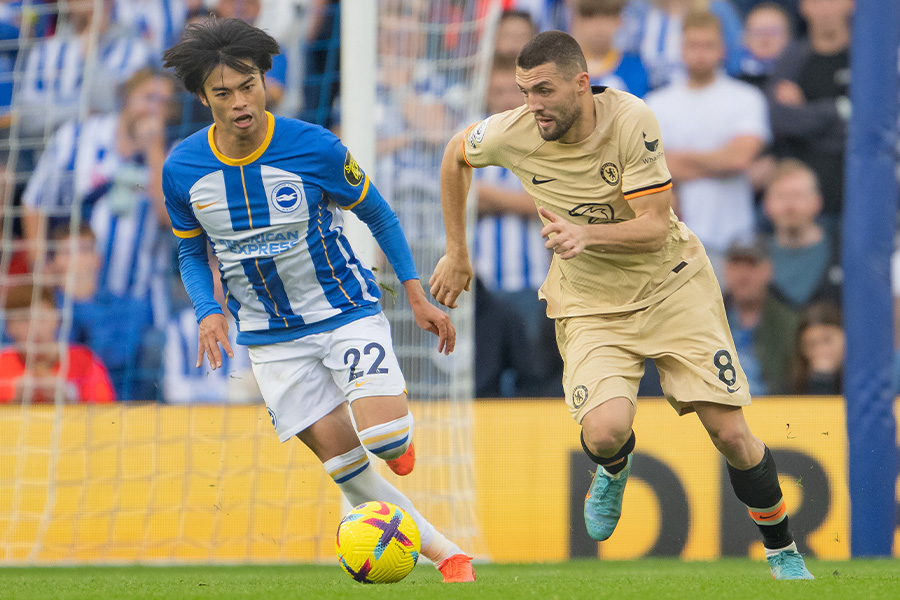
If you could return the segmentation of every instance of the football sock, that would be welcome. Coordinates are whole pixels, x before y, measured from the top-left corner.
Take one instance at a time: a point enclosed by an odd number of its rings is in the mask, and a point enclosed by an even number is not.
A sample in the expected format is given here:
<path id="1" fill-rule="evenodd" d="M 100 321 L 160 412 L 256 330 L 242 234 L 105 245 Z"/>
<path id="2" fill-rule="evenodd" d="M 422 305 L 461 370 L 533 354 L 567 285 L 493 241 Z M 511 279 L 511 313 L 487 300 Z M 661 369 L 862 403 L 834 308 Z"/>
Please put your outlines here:
<path id="1" fill-rule="evenodd" d="M 400 457 L 406 452 L 412 438 L 413 426 L 413 416 L 408 412 L 405 416 L 394 420 L 365 429 L 359 432 L 359 438 L 368 451 L 384 460 L 392 460 Z"/>
<path id="2" fill-rule="evenodd" d="M 774 556 L 780 553 L 781 551 L 790 550 L 798 552 L 797 548 L 796 543 L 793 542 L 787 546 L 780 548 L 770 549 L 768 548 L 764 548 L 766 557 Z"/>
<path id="3" fill-rule="evenodd" d="M 749 513 L 762 534 L 764 547 L 768 549 L 782 549 L 792 544 L 793 539 L 789 529 L 787 512 L 779 482 L 775 460 L 766 446 L 763 459 L 758 465 L 745 470 L 740 470 L 728 464 L 728 472 L 736 497 L 748 507 Z"/>
<path id="4" fill-rule="evenodd" d="M 421 542 L 421 553 L 436 564 L 455 554 L 464 553 L 461 549 L 435 529 L 416 509 L 410 500 L 373 469 L 369 468 L 369 461 L 364 449 L 360 446 L 348 452 L 326 461 L 324 467 L 353 507 L 365 502 L 377 500 L 392 503 L 400 507 L 412 516 L 419 530 Z"/>
<path id="5" fill-rule="evenodd" d="M 622 471 L 628 464 L 627 457 L 635 449 L 636 438 L 633 429 L 631 435 L 621 449 L 613 457 L 602 457 L 592 453 L 585 443 L 583 432 L 581 434 L 581 443 L 584 451 L 591 460 L 602 467 L 609 475 L 615 475 Z"/>

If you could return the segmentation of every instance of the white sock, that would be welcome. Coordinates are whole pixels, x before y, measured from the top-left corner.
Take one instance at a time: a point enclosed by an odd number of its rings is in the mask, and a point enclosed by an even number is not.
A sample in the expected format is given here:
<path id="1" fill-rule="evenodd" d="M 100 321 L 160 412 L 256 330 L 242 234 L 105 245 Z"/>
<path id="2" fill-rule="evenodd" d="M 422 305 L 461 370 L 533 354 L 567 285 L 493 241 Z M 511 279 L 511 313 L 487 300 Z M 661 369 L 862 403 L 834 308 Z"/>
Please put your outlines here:
<path id="1" fill-rule="evenodd" d="M 368 451 L 384 460 L 390 460 L 398 458 L 404 454 L 408 448 L 412 438 L 413 428 L 413 416 L 408 412 L 405 416 L 394 420 L 365 429 L 359 432 L 359 438 Z"/>
<path id="2" fill-rule="evenodd" d="M 787 550 L 792 550 L 798 553 L 797 547 L 795 542 L 792 542 L 791 544 L 782 548 L 774 549 L 765 548 L 765 554 L 767 558 L 771 557 L 776 555 L 782 551 Z"/>
<path id="3" fill-rule="evenodd" d="M 399 506 L 412 516 L 420 532 L 421 546 L 421 553 L 436 564 L 455 554 L 463 553 L 461 549 L 435 529 L 416 509 L 410 500 L 374 470 L 370 465 L 364 449 L 360 446 L 342 455 L 332 458 L 324 463 L 325 469 L 335 481 L 353 507 L 368 501 L 385 501 Z"/>

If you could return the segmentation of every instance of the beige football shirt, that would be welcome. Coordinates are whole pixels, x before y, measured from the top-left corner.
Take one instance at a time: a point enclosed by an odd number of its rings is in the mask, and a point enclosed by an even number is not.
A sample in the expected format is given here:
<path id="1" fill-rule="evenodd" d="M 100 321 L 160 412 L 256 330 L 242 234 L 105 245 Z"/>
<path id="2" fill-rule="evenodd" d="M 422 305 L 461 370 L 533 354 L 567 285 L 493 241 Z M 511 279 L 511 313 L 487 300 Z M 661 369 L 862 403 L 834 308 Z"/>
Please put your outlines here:
<path id="1" fill-rule="evenodd" d="M 644 102 L 631 94 L 609 88 L 602 88 L 593 95 L 597 127 L 587 139 L 571 144 L 542 140 L 535 119 L 525 106 L 492 116 L 468 128 L 463 142 L 465 160 L 473 167 L 496 165 L 509 169 L 520 179 L 538 207 L 542 206 L 570 221 L 581 224 L 615 223 L 636 217 L 628 201 L 649 194 L 669 189 L 672 185 L 666 165 L 658 121 Z M 632 254 L 601 252 L 590 246 L 572 259 L 563 260 L 554 254 L 548 274 L 538 294 L 548 302 L 547 315 L 552 318 L 628 312 L 650 306 L 672 293 L 708 262 L 703 247 L 695 235 L 671 211 L 668 235 L 664 246 L 656 252 Z"/>

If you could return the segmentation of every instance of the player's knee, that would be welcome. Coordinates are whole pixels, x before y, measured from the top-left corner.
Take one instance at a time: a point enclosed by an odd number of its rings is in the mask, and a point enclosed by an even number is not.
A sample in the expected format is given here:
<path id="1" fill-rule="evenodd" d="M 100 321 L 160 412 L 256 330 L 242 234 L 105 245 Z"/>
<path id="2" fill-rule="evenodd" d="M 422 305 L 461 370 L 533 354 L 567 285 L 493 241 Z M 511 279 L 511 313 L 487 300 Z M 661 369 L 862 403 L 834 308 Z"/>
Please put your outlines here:
<path id="1" fill-rule="evenodd" d="M 595 424 L 590 427 L 584 427 L 582 432 L 585 444 L 594 454 L 605 456 L 619 451 L 630 438 L 632 431 L 630 423 L 626 424 L 606 423 L 608 424 Z"/>
<path id="2" fill-rule="evenodd" d="M 730 458 L 745 454 L 748 448 L 753 444 L 754 438 L 746 428 L 731 426 L 723 426 L 709 432 L 710 437 L 715 446 L 725 457 Z"/>
<path id="3" fill-rule="evenodd" d="M 359 432 L 360 440 L 369 452 L 384 460 L 393 460 L 403 455 L 407 450 L 412 439 L 413 427 L 413 417 L 410 412 L 403 417 L 365 429 Z"/>

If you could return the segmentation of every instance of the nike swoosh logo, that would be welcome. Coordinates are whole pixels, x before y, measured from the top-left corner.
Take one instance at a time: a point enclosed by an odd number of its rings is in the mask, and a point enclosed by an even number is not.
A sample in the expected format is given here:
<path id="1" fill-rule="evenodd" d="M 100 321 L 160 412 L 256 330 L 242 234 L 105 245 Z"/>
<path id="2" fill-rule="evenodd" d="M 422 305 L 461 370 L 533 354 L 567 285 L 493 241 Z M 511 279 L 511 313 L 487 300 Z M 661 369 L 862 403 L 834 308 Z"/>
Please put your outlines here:
<path id="1" fill-rule="evenodd" d="M 358 388 L 370 381 L 372 379 L 367 379 L 360 382 L 356 382 L 355 385 L 356 388 Z"/>
<path id="2" fill-rule="evenodd" d="M 729 387 L 731 386 L 726 386 L 726 390 L 730 393 L 733 393 L 739 390 L 741 386 L 738 386 L 734 388 Z"/>
<path id="3" fill-rule="evenodd" d="M 774 511 L 774 512 L 767 514 L 763 515 L 759 515 L 758 518 L 760 520 L 767 520 L 772 518 L 778 515 L 780 511 Z"/>
<path id="4" fill-rule="evenodd" d="M 546 179 L 540 180 L 535 176 L 533 176 L 532 180 L 532 184 L 537 185 L 539 185 L 553 181 L 555 181 L 555 178 Z"/>
<path id="5" fill-rule="evenodd" d="M 205 204 L 200 204 L 198 201 L 197 206 L 198 210 L 202 210 L 218 202 L 218 200 Z"/>

